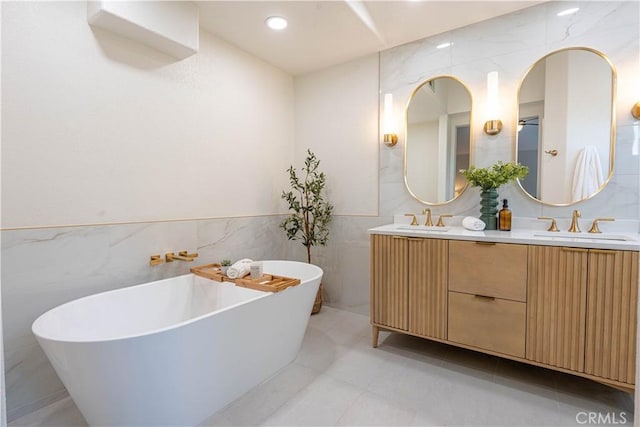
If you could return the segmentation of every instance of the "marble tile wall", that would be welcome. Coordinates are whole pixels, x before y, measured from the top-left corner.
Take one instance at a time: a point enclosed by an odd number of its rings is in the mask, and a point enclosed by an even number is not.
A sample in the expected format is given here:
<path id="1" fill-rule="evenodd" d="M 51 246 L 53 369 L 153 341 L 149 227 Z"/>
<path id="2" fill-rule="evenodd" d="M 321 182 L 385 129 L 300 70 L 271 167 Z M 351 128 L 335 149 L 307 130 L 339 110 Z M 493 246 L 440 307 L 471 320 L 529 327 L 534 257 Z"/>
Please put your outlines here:
<path id="1" fill-rule="evenodd" d="M 637 229 L 640 212 L 640 156 L 636 154 L 640 143 L 640 122 L 635 122 L 628 111 L 635 100 L 632 91 L 640 91 L 640 60 L 640 4 L 636 2 L 563 2 L 547 3 L 380 52 L 380 94 L 393 93 L 395 110 L 405 107 L 414 88 L 431 77 L 444 74 L 456 76 L 469 86 L 479 112 L 474 112 L 475 163 L 482 166 L 498 160 L 512 161 L 515 136 L 515 116 L 508 106 L 515 108 L 518 86 L 528 67 L 550 51 L 571 46 L 588 46 L 604 52 L 616 66 L 618 81 L 615 160 L 614 174 L 611 181 L 603 191 L 591 199 L 569 207 L 552 207 L 533 201 L 515 184 L 500 187 L 500 196 L 508 198 L 515 217 L 533 218 L 550 215 L 559 218 L 569 218 L 573 209 L 580 209 L 584 219 L 599 216 L 614 216 Z M 407 212 L 419 213 L 424 205 L 413 199 L 405 187 L 403 174 L 404 136 L 401 129 L 398 144 L 391 149 L 380 143 L 379 158 L 379 216 L 344 216 L 335 218 L 327 248 L 317 248 L 316 260 L 325 270 L 325 301 L 332 306 L 364 314 L 369 311 L 369 238 L 366 229 L 394 221 L 392 215 Z M 504 129 L 500 135 L 490 138 L 482 132 L 481 100 L 484 96 L 487 72 L 498 69 L 500 76 Z M 451 204 L 431 207 L 434 214 L 447 213 L 462 216 L 479 216 L 479 191 L 471 188 Z M 559 21 L 555 15 L 559 7 L 565 9 L 577 5 L 582 9 L 574 17 Z M 443 41 L 454 41 L 453 49 L 447 51 L 434 48 Z"/>
<path id="2" fill-rule="evenodd" d="M 456 76 L 469 86 L 477 110 L 474 114 L 475 163 L 480 166 L 488 165 L 498 160 L 509 161 L 513 159 L 515 135 L 515 109 L 518 87 L 529 66 L 551 51 L 570 46 L 592 47 L 605 53 L 616 67 L 618 80 L 615 159 L 614 175 L 606 188 L 595 197 L 569 207 L 552 207 L 533 201 L 514 183 L 500 187 L 500 196 L 508 198 L 515 217 L 534 218 L 541 216 L 570 217 L 573 209 L 580 209 L 584 218 L 611 216 L 637 227 L 640 210 L 640 157 L 637 153 L 640 142 L 640 121 L 634 121 L 628 110 L 640 94 L 640 4 L 636 2 L 563 2 L 547 3 L 380 52 L 380 94 L 393 93 L 395 110 L 405 107 L 414 88 L 427 79 L 444 74 Z M 366 229 L 393 221 L 393 215 L 408 212 L 418 213 L 425 206 L 411 197 L 404 184 L 404 130 L 400 130 L 398 144 L 391 149 L 380 143 L 379 158 L 379 211 L 376 217 L 345 216 L 335 219 L 327 248 L 318 248 L 318 262 L 325 270 L 325 300 L 332 306 L 366 314 L 369 306 L 369 238 Z M 482 101 L 484 96 L 487 71 L 499 70 L 504 129 L 500 135 L 489 137 L 483 133 Z M 471 188 L 451 204 L 431 207 L 434 214 L 448 213 L 460 216 L 479 216 L 479 190 Z M 581 12 L 565 20 L 558 20 L 556 12 L 573 6 L 579 6 Z M 443 41 L 453 41 L 455 45 L 448 51 L 434 48 Z"/>
<path id="3" fill-rule="evenodd" d="M 365 315 L 369 314 L 370 275 L 369 262 L 370 251 L 368 229 L 392 222 L 392 218 L 383 217 L 347 216 L 336 216 L 331 220 L 330 235 L 327 246 L 312 248 L 312 263 L 319 265 L 324 270 L 323 283 L 325 302 L 332 307 L 338 308 Z M 305 255 L 298 242 L 291 251 L 296 259 L 306 261 Z"/>
<path id="4" fill-rule="evenodd" d="M 12 420 L 38 409 L 67 395 L 66 391 L 31 332 L 31 325 L 38 316 L 56 306 L 87 295 L 188 273 L 190 266 L 219 261 L 223 258 L 236 259 L 247 257 L 254 259 L 293 259 L 306 262 L 306 251 L 299 241 L 289 241 L 278 226 L 283 216 L 257 217 L 112 225 L 15 230 L 3 230 L 1 236 L 2 280 L 2 306 L 8 419 Z M 389 218 L 334 216 L 328 246 L 313 248 L 311 261 L 324 269 L 325 304 L 363 314 L 369 313 L 369 238 L 366 230 L 389 222 Z M 200 254 L 194 263 L 176 262 L 152 267 L 148 265 L 149 255 L 181 250 L 195 251 Z"/>
<path id="5" fill-rule="evenodd" d="M 291 249 L 282 230 L 278 228 L 280 216 L 259 216 L 242 218 L 54 228 L 2 231 L 1 239 L 2 275 L 2 306 L 6 378 L 7 414 L 9 421 L 61 398 L 66 392 L 31 332 L 31 324 L 39 315 L 60 304 L 87 295 L 188 273 L 190 266 L 219 261 L 223 258 L 236 259 L 244 257 L 255 259 L 287 259 Z M 148 262 L 150 255 L 181 251 L 197 252 L 199 256 L 193 263 L 181 262 L 166 263 L 151 267 Z"/>
<path id="6" fill-rule="evenodd" d="M 640 122 L 634 120 L 629 111 L 639 96 L 640 34 L 639 2 L 632 1 L 562 2 L 546 3 L 380 52 L 380 94 L 392 93 L 396 110 L 407 106 L 412 90 L 422 82 L 438 75 L 453 75 L 469 86 L 474 103 L 472 132 L 475 143 L 474 156 L 476 166 L 487 166 L 498 160 L 509 161 L 514 159 L 515 125 L 515 109 L 519 84 L 528 68 L 547 53 L 566 47 L 579 46 L 591 47 L 604 53 L 614 65 L 618 78 L 615 157 L 616 163 L 612 179 L 601 193 L 589 200 L 567 207 L 550 207 L 534 201 L 524 194 L 515 183 L 499 188 L 500 198 L 506 197 L 515 216 L 530 217 L 545 216 L 566 217 L 575 209 L 580 209 L 583 217 L 610 216 L 636 220 L 640 214 L 640 157 L 637 150 L 640 137 Z M 405 212 L 419 212 L 424 206 L 410 196 L 404 185 L 403 170 L 404 130 L 400 130 L 398 145 L 392 148 L 380 145 L 380 216 Z M 486 74 L 495 70 L 500 74 L 500 100 L 504 129 L 498 136 L 489 137 L 481 129 L 485 119 L 482 115 L 486 89 Z M 479 216 L 479 190 L 472 188 L 447 206 L 433 206 L 433 212 Z M 579 13 L 559 19 L 555 13 L 573 6 L 580 6 Z M 454 42 L 450 49 L 434 49 L 443 41 Z"/>

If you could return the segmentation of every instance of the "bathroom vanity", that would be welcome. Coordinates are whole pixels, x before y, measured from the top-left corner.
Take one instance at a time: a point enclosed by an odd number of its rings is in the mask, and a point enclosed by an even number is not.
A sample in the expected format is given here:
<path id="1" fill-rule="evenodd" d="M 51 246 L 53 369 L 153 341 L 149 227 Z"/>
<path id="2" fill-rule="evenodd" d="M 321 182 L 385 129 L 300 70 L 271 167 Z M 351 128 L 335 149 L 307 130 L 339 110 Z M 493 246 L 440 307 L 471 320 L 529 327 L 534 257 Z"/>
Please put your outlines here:
<path id="1" fill-rule="evenodd" d="M 633 391 L 635 386 L 637 292 L 640 243 L 638 233 L 607 235 L 552 233 L 528 230 L 507 232 L 491 231 L 473 232 L 460 227 L 435 228 L 390 224 L 369 230 L 371 243 L 371 322 L 373 329 L 373 346 L 377 347 L 379 329 L 403 333 L 585 377 L 627 391 Z"/>

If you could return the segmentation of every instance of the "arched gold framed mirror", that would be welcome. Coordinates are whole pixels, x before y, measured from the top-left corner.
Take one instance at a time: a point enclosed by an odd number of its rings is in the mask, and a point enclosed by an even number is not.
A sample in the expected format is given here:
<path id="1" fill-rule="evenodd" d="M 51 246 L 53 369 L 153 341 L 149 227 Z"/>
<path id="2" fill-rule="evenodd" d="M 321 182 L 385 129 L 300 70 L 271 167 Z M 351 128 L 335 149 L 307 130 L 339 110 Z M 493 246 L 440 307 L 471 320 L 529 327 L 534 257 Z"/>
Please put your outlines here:
<path id="1" fill-rule="evenodd" d="M 573 47 L 552 52 L 538 60 L 527 72 L 523 78 L 518 93 L 518 110 L 516 132 L 516 161 L 529 167 L 529 175 L 519 183 L 524 192 L 530 197 L 544 204 L 555 206 L 566 206 L 591 198 L 604 188 L 612 176 L 614 164 L 615 134 L 616 73 L 612 64 L 604 54 L 594 49 L 583 47 Z"/>
<path id="2" fill-rule="evenodd" d="M 406 111 L 406 141 L 404 157 L 404 173 L 405 185 L 412 196 L 421 202 L 430 205 L 438 205 L 448 203 L 460 196 L 467 186 L 466 179 L 459 173 L 459 169 L 467 169 L 471 163 L 470 157 L 472 144 L 472 135 L 470 131 L 472 104 L 471 93 L 461 81 L 454 77 L 445 75 L 432 78 L 419 85 L 412 93 Z"/>

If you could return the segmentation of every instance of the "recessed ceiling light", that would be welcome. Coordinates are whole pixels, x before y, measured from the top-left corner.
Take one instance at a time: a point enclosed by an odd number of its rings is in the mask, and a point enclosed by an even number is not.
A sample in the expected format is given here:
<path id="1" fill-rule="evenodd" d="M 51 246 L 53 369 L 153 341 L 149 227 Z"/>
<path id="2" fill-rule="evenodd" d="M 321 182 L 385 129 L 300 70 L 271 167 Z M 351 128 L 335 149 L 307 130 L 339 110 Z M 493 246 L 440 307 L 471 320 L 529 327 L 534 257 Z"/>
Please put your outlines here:
<path id="1" fill-rule="evenodd" d="M 575 13 L 580 9 L 576 7 L 577 8 L 572 8 L 564 10 L 558 13 L 557 12 L 557 16 L 564 16 L 569 15 Z"/>
<path id="2" fill-rule="evenodd" d="M 444 42 L 446 43 L 442 43 L 436 46 L 437 49 L 441 49 L 449 47 L 454 44 L 451 42 Z"/>
<path id="3" fill-rule="evenodd" d="M 287 20 L 283 17 L 279 16 L 270 16 L 265 21 L 268 27 L 274 30 L 282 30 L 286 28 L 288 24 Z"/>

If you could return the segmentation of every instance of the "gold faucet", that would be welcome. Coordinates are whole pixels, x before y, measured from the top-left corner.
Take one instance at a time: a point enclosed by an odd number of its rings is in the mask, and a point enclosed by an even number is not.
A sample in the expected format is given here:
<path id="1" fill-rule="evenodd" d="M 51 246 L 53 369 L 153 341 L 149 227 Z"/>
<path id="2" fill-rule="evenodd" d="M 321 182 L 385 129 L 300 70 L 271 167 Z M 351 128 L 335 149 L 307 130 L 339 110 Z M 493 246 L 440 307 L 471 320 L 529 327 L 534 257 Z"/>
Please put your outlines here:
<path id="1" fill-rule="evenodd" d="M 572 221 L 570 226 L 568 230 L 568 232 L 577 233 L 581 232 L 580 228 L 579 227 L 578 219 L 581 215 L 579 210 L 574 210 L 572 214 Z"/>
<path id="2" fill-rule="evenodd" d="M 592 225 L 588 232 L 591 233 L 601 233 L 601 232 L 598 226 L 598 221 L 615 221 L 615 219 L 613 218 L 595 218 L 593 221 Z"/>
<path id="3" fill-rule="evenodd" d="M 180 251 L 178 255 L 175 255 L 173 252 L 165 254 L 165 258 L 166 262 L 172 262 L 175 260 L 190 262 L 194 260 L 194 258 L 198 257 L 198 254 L 196 253 L 189 254 L 187 251 Z"/>
<path id="4" fill-rule="evenodd" d="M 425 226 L 432 226 L 434 225 L 432 219 L 431 209 L 429 208 L 425 208 L 422 210 L 422 214 L 426 214 L 426 217 Z"/>

